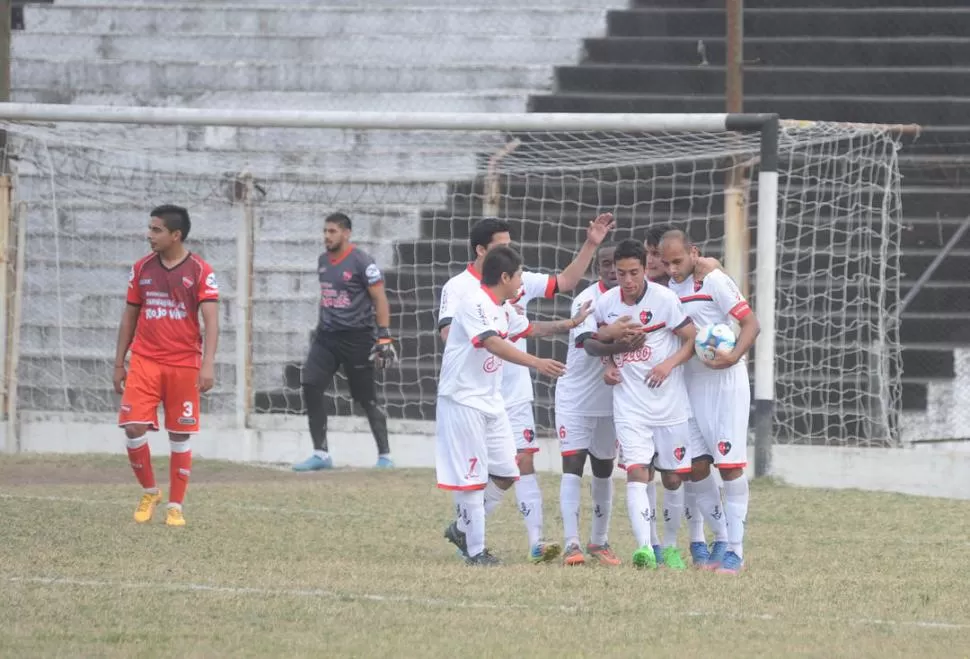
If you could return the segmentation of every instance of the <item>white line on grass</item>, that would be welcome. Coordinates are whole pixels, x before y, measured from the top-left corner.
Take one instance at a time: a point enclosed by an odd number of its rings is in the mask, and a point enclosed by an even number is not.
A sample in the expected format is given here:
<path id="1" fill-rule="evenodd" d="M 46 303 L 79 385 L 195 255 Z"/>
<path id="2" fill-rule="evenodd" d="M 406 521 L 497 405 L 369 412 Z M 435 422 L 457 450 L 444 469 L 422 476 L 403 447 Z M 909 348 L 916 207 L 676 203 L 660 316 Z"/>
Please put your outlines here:
<path id="1" fill-rule="evenodd" d="M 153 589 L 177 592 L 196 592 L 251 596 L 266 596 L 312 598 L 342 601 L 411 604 L 428 607 L 439 607 L 457 609 L 500 610 L 542 610 L 560 613 L 592 613 L 593 608 L 570 606 L 548 606 L 417 597 L 404 595 L 390 595 L 359 593 L 344 593 L 319 589 L 274 589 L 187 583 L 149 583 L 119 582 L 103 580 L 89 580 L 55 577 L 23 577 L 7 576 L 4 581 L 11 583 L 84 588 L 121 589 Z M 935 621 L 915 621 L 863 618 L 815 617 L 811 618 L 799 617 L 798 622 L 811 622 L 815 623 L 913 628 L 944 630 L 970 630 L 970 624 Z M 768 614 L 736 614 L 721 612 L 690 611 L 679 614 L 690 617 L 705 618 L 720 618 L 785 622 L 785 617 Z"/>
<path id="2" fill-rule="evenodd" d="M 241 504 L 225 504 L 213 506 L 204 505 L 208 510 L 218 510 L 224 508 L 253 512 L 266 512 L 287 515 L 303 515 L 329 517 L 348 517 L 352 518 L 369 517 L 363 513 L 348 511 L 333 511 L 309 509 L 295 509 L 282 507 L 260 506 Z M 133 499 L 119 500 L 92 499 L 77 497 L 26 495 L 0 493 L 0 499 L 13 500 L 20 500 L 95 505 L 131 506 L 135 503 Z"/>

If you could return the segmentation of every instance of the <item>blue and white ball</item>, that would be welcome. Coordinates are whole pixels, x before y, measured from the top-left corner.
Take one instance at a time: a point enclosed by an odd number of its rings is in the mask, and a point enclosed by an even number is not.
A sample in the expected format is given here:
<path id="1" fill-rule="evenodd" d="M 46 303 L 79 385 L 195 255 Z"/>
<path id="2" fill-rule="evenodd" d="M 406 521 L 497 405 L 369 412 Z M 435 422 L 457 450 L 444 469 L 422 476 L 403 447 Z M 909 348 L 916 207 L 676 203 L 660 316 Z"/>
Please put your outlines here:
<path id="1" fill-rule="evenodd" d="M 717 352 L 730 353 L 736 346 L 736 336 L 731 327 L 725 324 L 714 324 L 698 329 L 695 341 L 695 352 L 700 359 L 707 361 L 713 361 Z"/>

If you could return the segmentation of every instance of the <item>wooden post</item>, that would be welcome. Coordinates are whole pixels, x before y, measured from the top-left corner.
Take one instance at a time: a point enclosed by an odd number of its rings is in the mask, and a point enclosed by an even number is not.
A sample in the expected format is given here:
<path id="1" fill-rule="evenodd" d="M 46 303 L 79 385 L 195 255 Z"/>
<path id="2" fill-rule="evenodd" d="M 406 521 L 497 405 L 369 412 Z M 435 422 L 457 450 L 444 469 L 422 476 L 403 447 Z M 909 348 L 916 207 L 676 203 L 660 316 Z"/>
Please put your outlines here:
<path id="1" fill-rule="evenodd" d="M 724 193 L 724 264 L 726 272 L 733 278 L 747 297 L 749 290 L 748 276 L 750 267 L 749 262 L 750 241 L 748 233 L 746 187 L 744 166 L 740 160 L 735 158 L 728 173 Z M 744 104 L 743 75 L 744 66 L 743 53 L 743 0 L 726 0 L 726 113 L 742 113 Z"/>

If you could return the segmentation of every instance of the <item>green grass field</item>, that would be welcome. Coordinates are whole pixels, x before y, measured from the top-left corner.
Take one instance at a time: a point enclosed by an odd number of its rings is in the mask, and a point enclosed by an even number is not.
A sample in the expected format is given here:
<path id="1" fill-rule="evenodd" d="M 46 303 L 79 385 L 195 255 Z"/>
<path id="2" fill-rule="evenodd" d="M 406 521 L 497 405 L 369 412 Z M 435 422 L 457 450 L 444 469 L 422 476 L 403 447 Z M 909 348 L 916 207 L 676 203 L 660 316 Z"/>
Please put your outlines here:
<path id="1" fill-rule="evenodd" d="M 637 572 L 628 563 L 633 549 L 622 488 L 618 487 L 611 536 L 626 565 L 616 569 L 527 564 L 524 530 L 512 501 L 505 502 L 489 528 L 489 545 L 508 565 L 494 570 L 464 567 L 441 535 L 451 512 L 450 496 L 435 489 L 431 470 L 353 471 L 303 475 L 271 469 L 197 461 L 185 511 L 189 527 L 165 528 L 161 509 L 152 525 L 136 525 L 130 518 L 140 493 L 123 457 L 0 457 L 0 656 L 143 657 L 283 656 L 534 657 L 611 656 L 970 656 L 970 515 L 964 502 L 858 492 L 795 489 L 766 482 L 753 483 L 746 549 L 747 571 L 736 578 L 701 572 Z M 543 475 L 547 536 L 559 537 L 558 476 Z M 167 485 L 167 460 L 155 458 L 155 471 Z"/>

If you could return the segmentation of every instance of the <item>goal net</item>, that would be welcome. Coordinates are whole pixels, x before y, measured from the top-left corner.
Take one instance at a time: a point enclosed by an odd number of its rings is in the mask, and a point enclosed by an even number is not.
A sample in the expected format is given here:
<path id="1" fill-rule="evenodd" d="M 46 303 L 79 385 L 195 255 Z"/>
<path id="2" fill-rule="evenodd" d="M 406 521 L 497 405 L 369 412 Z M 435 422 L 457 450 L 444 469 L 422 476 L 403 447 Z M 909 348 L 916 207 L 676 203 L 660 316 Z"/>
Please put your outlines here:
<path id="1" fill-rule="evenodd" d="M 433 421 L 440 346 L 435 329 L 440 286 L 469 262 L 468 227 L 485 215 L 506 218 L 529 269 L 551 272 L 566 267 L 584 239 L 586 226 L 599 212 L 613 211 L 618 226 L 612 238 L 643 237 L 650 226 L 682 227 L 707 255 L 724 258 L 725 184 L 732 167 L 744 172 L 750 297 L 760 314 L 754 283 L 759 260 L 755 247 L 759 134 L 669 130 L 656 132 L 368 129 L 6 122 L 8 171 L 13 191 L 12 228 L 8 233 L 7 282 L 15 281 L 16 226 L 26 226 L 20 304 L 8 294 L 8 334 L 16 349 L 7 351 L 5 385 L 16 387 L 18 410 L 111 413 L 119 404 L 110 384 L 116 337 L 130 266 L 148 251 L 145 236 L 150 208 L 166 202 L 188 207 L 193 223 L 187 246 L 213 264 L 220 282 L 222 327 L 214 391 L 204 398 L 209 416 L 248 414 L 303 414 L 299 375 L 318 312 L 317 258 L 322 249 L 322 218 L 338 209 L 353 218 L 353 240 L 383 267 L 401 361 L 378 376 L 382 400 L 390 417 Z M 900 395 L 898 318 L 900 206 L 897 133 L 881 127 L 782 122 L 779 138 L 773 431 L 777 442 L 870 446 L 896 444 Z M 552 382 L 536 377 L 536 418 L 542 428 L 552 425 Z M 529 310 L 539 320 L 568 314 L 568 298 L 560 295 Z M 344 377 L 339 376 L 329 404 L 336 415 L 354 414 Z M 537 341 L 539 354 L 564 357 L 563 341 Z"/>

